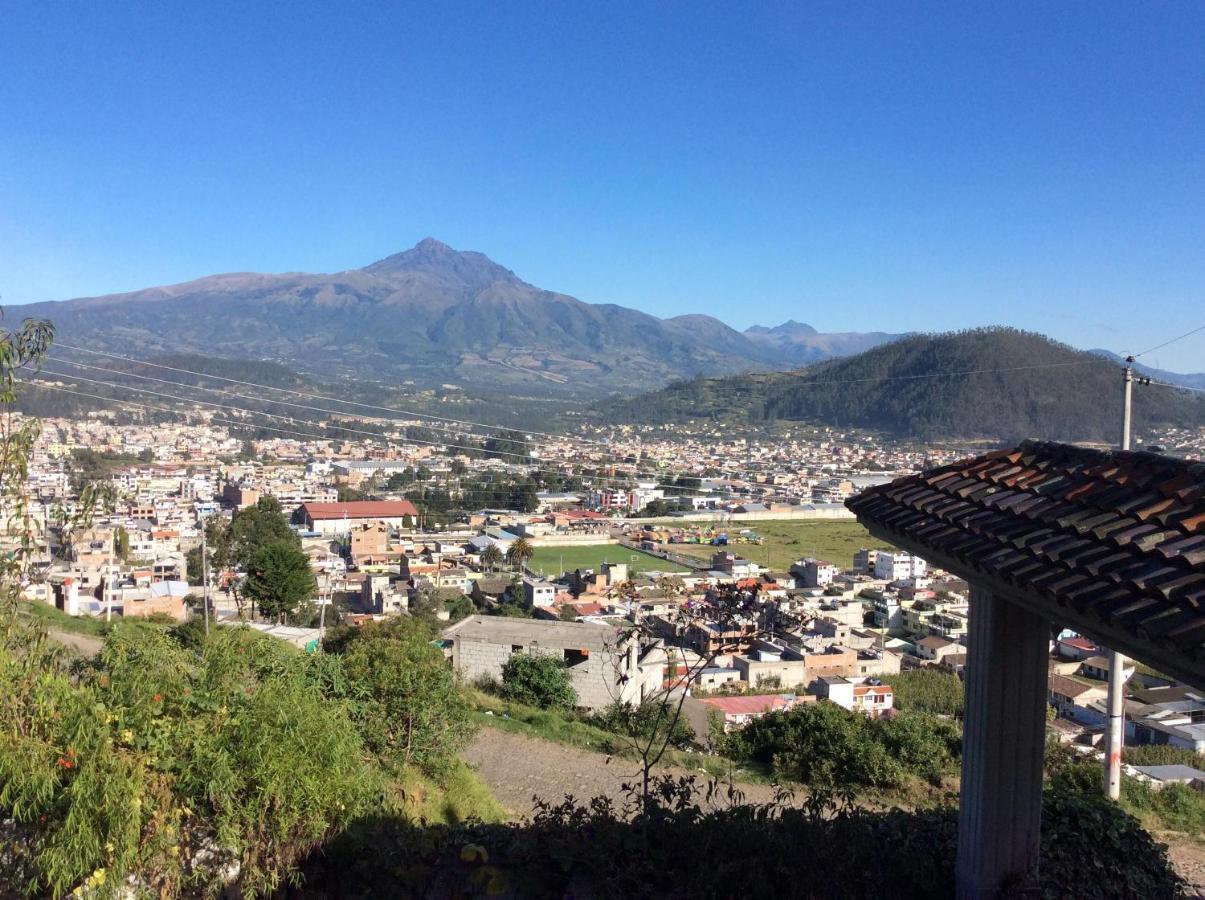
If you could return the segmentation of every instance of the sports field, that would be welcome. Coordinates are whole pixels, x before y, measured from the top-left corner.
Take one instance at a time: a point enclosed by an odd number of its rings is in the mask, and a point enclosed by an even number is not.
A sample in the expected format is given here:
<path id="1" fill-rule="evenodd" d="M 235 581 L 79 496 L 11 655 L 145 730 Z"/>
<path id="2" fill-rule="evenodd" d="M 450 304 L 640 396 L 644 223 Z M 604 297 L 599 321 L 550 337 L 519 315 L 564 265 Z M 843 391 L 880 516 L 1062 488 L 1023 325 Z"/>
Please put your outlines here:
<path id="1" fill-rule="evenodd" d="M 734 535 L 742 529 L 750 529 L 765 540 L 761 545 L 735 543 L 726 548 L 719 548 L 707 545 L 677 544 L 665 546 L 673 553 L 707 560 L 718 549 L 725 549 L 777 571 L 785 571 L 795 559 L 812 556 L 829 561 L 840 567 L 850 567 L 855 552 L 861 547 L 880 548 L 886 545 L 871 537 L 864 527 L 852 520 L 780 520 L 756 522 L 734 522 L 727 526 L 728 533 Z"/>
<path id="2" fill-rule="evenodd" d="M 633 574 L 649 571 L 674 572 L 689 571 L 684 567 L 648 554 L 613 544 L 601 545 L 537 547 L 527 567 L 533 570 L 555 578 L 562 570 L 571 572 L 577 569 L 592 569 L 598 572 L 603 562 L 629 564 L 629 571 Z"/>

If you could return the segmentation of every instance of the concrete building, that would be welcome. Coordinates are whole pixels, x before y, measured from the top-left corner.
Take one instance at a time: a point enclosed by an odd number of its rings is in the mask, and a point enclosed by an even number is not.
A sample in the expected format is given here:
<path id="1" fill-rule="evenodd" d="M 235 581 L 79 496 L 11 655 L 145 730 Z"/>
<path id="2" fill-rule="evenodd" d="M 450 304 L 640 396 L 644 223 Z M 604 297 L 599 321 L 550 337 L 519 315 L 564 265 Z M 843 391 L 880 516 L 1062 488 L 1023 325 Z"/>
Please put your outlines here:
<path id="1" fill-rule="evenodd" d="M 299 515 L 306 529 L 321 534 L 346 534 L 356 527 L 381 523 L 393 528 L 404 528 L 407 519 L 414 521 L 418 515 L 417 510 L 409 500 L 392 501 L 357 501 L 341 503 L 307 503 L 300 506 Z"/>
<path id="2" fill-rule="evenodd" d="M 910 579 L 920 578 L 925 575 L 927 567 L 925 560 L 908 553 L 897 551 L 879 550 L 874 555 L 874 574 L 876 578 L 891 582 L 904 581 Z"/>
<path id="3" fill-rule="evenodd" d="M 599 709 L 616 702 L 640 703 L 645 691 L 639 676 L 640 647 L 629 633 L 608 625 L 501 617 L 471 616 L 444 631 L 444 637 L 451 642 L 450 654 L 453 666 L 469 681 L 484 677 L 501 680 L 503 664 L 514 654 L 548 655 L 564 660 L 578 695 L 578 705 L 590 709 Z"/>

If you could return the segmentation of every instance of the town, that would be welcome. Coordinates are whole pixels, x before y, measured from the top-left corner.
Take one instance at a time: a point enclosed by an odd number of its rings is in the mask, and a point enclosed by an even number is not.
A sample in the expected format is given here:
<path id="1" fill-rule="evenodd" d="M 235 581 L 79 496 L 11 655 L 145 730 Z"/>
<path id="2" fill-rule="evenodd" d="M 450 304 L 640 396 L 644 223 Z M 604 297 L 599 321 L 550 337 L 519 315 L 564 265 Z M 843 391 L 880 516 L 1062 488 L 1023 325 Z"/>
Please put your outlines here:
<path id="1" fill-rule="evenodd" d="M 909 446 L 825 428 L 780 443 L 634 428 L 579 436 L 502 431 L 470 449 L 463 435 L 441 444 L 407 442 L 405 428 L 431 423 L 402 420 L 394 433 L 351 440 L 243 437 L 194 413 L 191 423 L 117 424 L 112 411 L 97 411 L 80 420 L 46 419 L 32 450 L 25 514 L 45 539 L 23 596 L 74 617 L 182 620 L 203 616 L 217 624 L 243 623 L 302 648 L 316 650 L 326 629 L 425 612 L 442 624 L 446 657 L 468 682 L 497 680 L 512 653 L 552 654 L 566 661 L 581 708 L 596 709 L 672 694 L 684 697 L 684 715 L 702 738 L 717 718 L 726 733 L 766 713 L 824 700 L 875 717 L 893 714 L 892 676 L 928 668 L 961 677 L 968 657 L 968 584 L 916 556 L 872 541 L 842 502 L 867 487 L 968 455 L 970 448 Z M 238 559 L 218 560 L 203 543 L 245 512 L 263 507 L 288 520 L 312 577 L 309 590 L 258 615 Z M 1049 693 L 1052 736 L 1090 756 L 1099 750 L 1106 719 L 1106 652 L 1085 638 L 1067 631 L 1051 642 Z M 1126 740 L 1128 745 L 1166 745 L 1205 755 L 1205 697 L 1168 677 L 1127 668 Z M 1202 784 L 1203 766 L 1128 766 L 1128 774 L 1152 783 Z M 1178 428 L 1150 438 L 1199 455 L 1203 435 Z M 751 598 L 738 615 L 723 617 L 715 598 L 727 590 Z M 463 508 L 486 496 L 496 505 Z"/>

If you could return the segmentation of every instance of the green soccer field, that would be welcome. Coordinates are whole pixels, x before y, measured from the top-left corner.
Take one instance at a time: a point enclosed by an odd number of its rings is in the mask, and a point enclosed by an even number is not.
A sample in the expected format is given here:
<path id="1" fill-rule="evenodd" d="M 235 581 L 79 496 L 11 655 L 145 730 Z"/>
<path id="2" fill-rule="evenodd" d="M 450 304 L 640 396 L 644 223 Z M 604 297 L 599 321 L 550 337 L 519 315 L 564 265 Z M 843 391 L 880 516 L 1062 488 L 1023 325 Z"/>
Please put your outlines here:
<path id="1" fill-rule="evenodd" d="M 727 526 L 728 533 L 734 535 L 742 529 L 750 529 L 765 540 L 761 545 L 734 543 L 725 548 L 702 545 L 678 544 L 666 545 L 666 549 L 674 553 L 707 561 L 717 549 L 726 549 L 776 571 L 785 571 L 795 559 L 813 556 L 827 560 L 843 568 L 850 566 L 855 552 L 862 547 L 881 548 L 885 544 L 870 536 L 864 527 L 855 521 L 829 520 L 780 520 L 759 522 L 734 522 Z"/>
<path id="2" fill-rule="evenodd" d="M 577 569 L 592 569 L 598 572 L 603 562 L 627 563 L 631 573 L 636 574 L 648 571 L 675 572 L 689 571 L 684 567 L 642 552 L 636 551 L 617 545 L 604 545 L 536 547 L 528 566 L 531 570 L 553 577 L 558 576 L 562 570 L 571 572 Z"/>

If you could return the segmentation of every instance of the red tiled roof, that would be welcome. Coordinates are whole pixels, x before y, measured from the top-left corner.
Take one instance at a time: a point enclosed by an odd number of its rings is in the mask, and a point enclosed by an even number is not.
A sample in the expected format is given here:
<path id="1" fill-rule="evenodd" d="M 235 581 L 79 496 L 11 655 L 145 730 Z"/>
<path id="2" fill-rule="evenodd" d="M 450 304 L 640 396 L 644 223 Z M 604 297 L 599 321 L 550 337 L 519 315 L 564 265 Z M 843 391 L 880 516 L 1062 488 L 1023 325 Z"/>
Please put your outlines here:
<path id="1" fill-rule="evenodd" d="M 407 499 L 397 501 L 352 501 L 341 503 L 307 503 L 302 506 L 302 513 L 313 521 L 348 518 L 355 519 L 393 518 L 407 516 L 418 517 L 418 511 L 412 502 Z"/>
<path id="2" fill-rule="evenodd" d="M 846 504 L 876 535 L 922 555 L 931 550 L 937 562 L 970 581 L 988 581 L 1050 616 L 1160 668 L 1168 665 L 1183 679 L 1205 687 L 1205 464 L 1147 452 L 1110 452 L 1029 440 L 1014 450 L 990 453 L 868 489 Z"/>
<path id="3" fill-rule="evenodd" d="M 783 709 L 793 702 L 793 698 L 789 698 L 782 695 L 757 695 L 751 696 L 703 698 L 703 702 L 719 710 L 726 715 L 748 715 L 759 714 Z"/>

